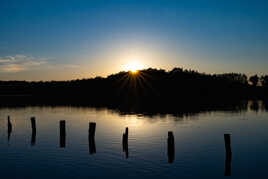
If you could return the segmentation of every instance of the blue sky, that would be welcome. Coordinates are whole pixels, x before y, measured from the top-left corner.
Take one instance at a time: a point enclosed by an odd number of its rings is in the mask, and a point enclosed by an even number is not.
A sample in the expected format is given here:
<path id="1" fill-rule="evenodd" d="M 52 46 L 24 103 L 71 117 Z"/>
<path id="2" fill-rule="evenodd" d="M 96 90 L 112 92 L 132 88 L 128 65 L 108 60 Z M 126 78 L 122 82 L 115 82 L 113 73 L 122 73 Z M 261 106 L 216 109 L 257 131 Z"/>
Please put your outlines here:
<path id="1" fill-rule="evenodd" d="M 123 70 L 125 65 L 134 60 L 138 61 L 145 68 L 149 67 L 171 69 L 175 66 L 194 69 L 203 72 L 212 73 L 235 72 L 245 73 L 250 75 L 256 73 L 261 74 L 268 73 L 268 1 L 264 0 L 153 0 L 79 0 L 72 1 L 47 0 L 0 0 L 0 80 L 62 80 L 103 76 Z"/>

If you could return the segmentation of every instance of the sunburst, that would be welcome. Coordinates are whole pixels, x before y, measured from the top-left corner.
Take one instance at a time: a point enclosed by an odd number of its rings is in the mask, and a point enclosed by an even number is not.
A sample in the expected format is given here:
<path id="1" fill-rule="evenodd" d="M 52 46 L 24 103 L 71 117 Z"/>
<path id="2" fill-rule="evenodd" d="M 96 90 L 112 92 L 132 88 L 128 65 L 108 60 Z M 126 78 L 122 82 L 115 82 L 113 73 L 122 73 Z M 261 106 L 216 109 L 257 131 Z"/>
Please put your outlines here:
<path id="1" fill-rule="evenodd" d="M 136 60 L 133 60 L 129 62 L 124 66 L 124 70 L 127 71 L 129 71 L 133 74 L 137 74 L 139 70 L 140 70 L 144 67 L 143 66 L 140 62 Z"/>

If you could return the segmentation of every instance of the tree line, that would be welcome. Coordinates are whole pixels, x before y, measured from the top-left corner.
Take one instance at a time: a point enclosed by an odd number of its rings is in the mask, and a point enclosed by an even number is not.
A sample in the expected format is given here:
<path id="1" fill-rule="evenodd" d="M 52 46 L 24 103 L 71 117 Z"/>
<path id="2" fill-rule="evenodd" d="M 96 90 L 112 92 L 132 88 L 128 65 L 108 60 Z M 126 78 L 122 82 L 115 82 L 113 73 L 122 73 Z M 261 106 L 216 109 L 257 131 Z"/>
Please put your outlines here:
<path id="1" fill-rule="evenodd" d="M 104 77 L 99 77 L 84 79 L 80 79 L 68 81 L 41 81 L 37 82 L 19 81 L 0 81 L 0 95 L 1 105 L 8 104 L 49 104 L 54 105 L 59 104 L 104 106 L 113 108 L 143 110 L 143 109 L 160 110 L 174 110 L 191 108 L 191 110 L 195 108 L 198 110 L 202 107 L 206 108 L 223 107 L 225 103 L 230 103 L 237 101 L 252 99 L 267 99 L 268 79 L 267 75 L 259 77 L 256 75 L 248 77 L 244 74 L 237 73 L 213 74 L 200 73 L 196 71 L 179 68 L 175 68 L 169 71 L 158 69 L 149 68 L 141 70 L 136 73 L 128 72 L 121 72 Z"/>

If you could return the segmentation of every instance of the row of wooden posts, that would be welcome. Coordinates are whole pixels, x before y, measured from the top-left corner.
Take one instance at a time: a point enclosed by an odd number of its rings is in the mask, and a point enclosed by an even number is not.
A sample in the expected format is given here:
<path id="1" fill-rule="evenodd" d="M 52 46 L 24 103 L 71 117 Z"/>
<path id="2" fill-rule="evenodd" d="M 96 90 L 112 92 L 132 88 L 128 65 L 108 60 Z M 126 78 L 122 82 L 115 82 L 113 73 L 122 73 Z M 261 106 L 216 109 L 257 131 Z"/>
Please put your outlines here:
<path id="1" fill-rule="evenodd" d="M 231 143 L 231 139 L 230 134 L 224 134 L 225 148 L 226 153 L 225 168 L 225 176 L 231 176 L 231 162 L 232 158 Z M 96 153 L 95 139 L 96 123 L 90 121 L 89 126 L 88 136 L 89 146 L 89 153 L 92 154 Z M 168 134 L 167 144 L 168 152 L 168 163 L 173 163 L 175 156 L 175 143 L 174 136 L 172 131 L 169 131 Z M 59 126 L 60 124 L 60 146 L 61 148 L 65 148 L 66 138 L 66 124 L 65 120 L 61 120 Z M 122 142 L 123 148 L 123 152 L 125 152 L 125 155 L 127 159 L 128 157 L 128 126 L 125 130 L 125 133 L 123 133 Z M 36 137 L 36 122 L 35 117 L 31 117 L 30 120 L 31 120 L 32 134 L 31 145 L 35 145 Z M 12 125 L 10 120 L 10 116 L 8 116 L 8 139 L 9 141 L 12 130 Z"/>

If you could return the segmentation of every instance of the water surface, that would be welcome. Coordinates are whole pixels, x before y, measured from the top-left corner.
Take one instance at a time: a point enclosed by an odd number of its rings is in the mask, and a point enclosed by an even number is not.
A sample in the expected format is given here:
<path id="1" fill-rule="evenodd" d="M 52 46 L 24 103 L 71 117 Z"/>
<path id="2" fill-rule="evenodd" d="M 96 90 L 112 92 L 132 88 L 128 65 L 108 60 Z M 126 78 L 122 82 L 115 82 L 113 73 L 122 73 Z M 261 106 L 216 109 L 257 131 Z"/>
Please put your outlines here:
<path id="1" fill-rule="evenodd" d="M 149 116 L 133 114 L 122 115 L 116 111 L 105 109 L 100 109 L 85 107 L 25 107 L 21 108 L 0 108 L 0 158 L 1 178 L 88 178 L 93 177 L 106 178 L 110 177 L 117 178 L 122 177 L 145 178 L 152 177 L 157 178 L 194 177 L 198 176 L 215 177 L 224 177 L 226 169 L 224 137 L 225 132 L 231 134 L 232 159 L 230 168 L 231 176 L 239 178 L 262 176 L 267 176 L 268 146 L 268 113 L 260 108 L 248 107 L 247 110 L 235 112 L 218 111 L 198 113 L 194 115 L 175 116 L 170 114 Z M 167 139 L 169 131 L 173 131 L 175 139 L 175 157 L 172 163 L 168 163 Z M 90 151 L 88 136 L 89 122 L 96 122 L 95 146 L 96 153 Z M 66 139 L 65 147 L 60 147 L 60 132 L 59 125 L 61 119 L 66 121 Z M 127 126 L 129 130 L 128 143 L 128 159 L 123 151 L 122 136 Z M 36 119 L 36 134 L 34 142 L 30 119 L 33 115 Z M 9 114 L 12 125 L 12 131 L 8 139 L 8 127 L 7 118 Z"/>

